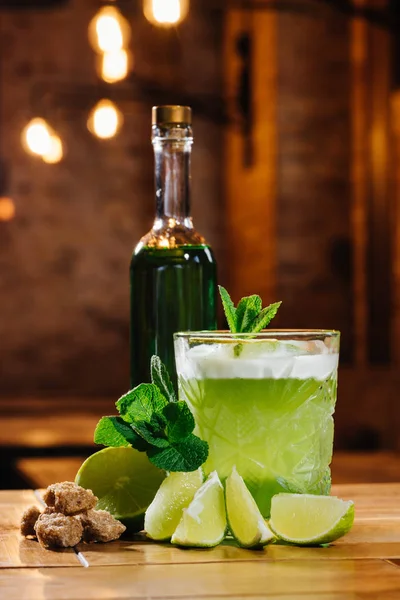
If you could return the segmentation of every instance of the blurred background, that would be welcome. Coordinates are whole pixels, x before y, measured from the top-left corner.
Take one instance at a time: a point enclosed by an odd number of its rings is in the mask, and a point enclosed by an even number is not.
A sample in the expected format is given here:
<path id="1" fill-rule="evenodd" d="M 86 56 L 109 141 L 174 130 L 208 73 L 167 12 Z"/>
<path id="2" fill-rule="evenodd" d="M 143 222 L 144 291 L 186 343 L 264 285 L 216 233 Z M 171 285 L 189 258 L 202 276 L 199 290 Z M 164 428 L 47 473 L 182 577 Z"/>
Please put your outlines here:
<path id="1" fill-rule="evenodd" d="M 220 282 L 229 288 L 235 301 L 249 293 L 260 293 L 265 303 L 283 299 L 277 325 L 281 327 L 333 328 L 342 330 L 341 370 L 336 420 L 336 447 L 342 480 L 358 478 L 363 469 L 375 467 L 375 478 L 398 478 L 400 357 L 400 8 L 397 0 L 85 0 L 0 0 L 0 416 L 1 486 L 6 487 L 40 486 L 68 476 L 93 449 L 92 436 L 97 417 L 113 412 L 113 403 L 128 387 L 128 267 L 133 248 L 154 219 L 153 160 L 149 134 L 152 104 L 188 104 L 194 108 L 193 207 L 194 224 L 216 251 Z"/>

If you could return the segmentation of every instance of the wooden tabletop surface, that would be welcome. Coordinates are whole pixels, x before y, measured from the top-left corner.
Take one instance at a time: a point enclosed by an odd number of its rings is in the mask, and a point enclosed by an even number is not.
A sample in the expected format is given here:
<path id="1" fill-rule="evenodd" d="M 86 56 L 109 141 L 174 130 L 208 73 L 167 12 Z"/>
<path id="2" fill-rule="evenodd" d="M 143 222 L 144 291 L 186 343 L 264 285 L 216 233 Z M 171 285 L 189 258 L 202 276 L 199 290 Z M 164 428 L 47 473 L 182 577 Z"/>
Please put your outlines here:
<path id="1" fill-rule="evenodd" d="M 356 518 L 354 527 L 350 534 L 327 548 L 302 548 L 279 545 L 268 546 L 262 551 L 243 550 L 227 543 L 210 550 L 178 549 L 166 544 L 156 544 L 139 538 L 104 544 L 82 545 L 74 549 L 55 552 L 43 550 L 35 541 L 23 539 L 18 530 L 21 514 L 28 505 L 39 504 L 40 493 L 32 491 L 0 491 L 0 599 L 11 600 L 64 600 L 141 598 L 190 599 L 242 598 L 317 599 L 328 600 L 357 599 L 400 599 L 400 483 L 382 484 L 343 484 L 334 486 L 332 493 L 346 499 L 354 499 L 356 506 Z"/>

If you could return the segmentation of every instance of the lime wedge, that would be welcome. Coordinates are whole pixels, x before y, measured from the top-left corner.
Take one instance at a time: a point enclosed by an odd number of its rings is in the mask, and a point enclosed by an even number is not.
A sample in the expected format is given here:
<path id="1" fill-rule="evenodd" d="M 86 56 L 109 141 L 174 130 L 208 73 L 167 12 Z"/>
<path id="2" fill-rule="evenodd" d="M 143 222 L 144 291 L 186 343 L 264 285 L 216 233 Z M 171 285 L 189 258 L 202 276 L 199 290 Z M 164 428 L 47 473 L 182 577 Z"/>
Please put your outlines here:
<path id="1" fill-rule="evenodd" d="M 284 541 L 299 545 L 315 545 L 333 542 L 347 533 L 352 527 L 354 520 L 354 503 L 330 496 L 322 496 L 303 494 L 291 494 L 281 493 L 274 496 L 271 503 L 271 516 L 269 524 L 274 533 Z"/>
<path id="2" fill-rule="evenodd" d="M 170 473 L 162 483 L 156 494 L 154 499 L 148 508 L 145 515 L 144 527 L 148 536 L 155 540 L 162 541 L 169 540 L 176 529 L 181 519 L 183 509 L 189 506 L 196 492 L 202 484 L 204 479 L 201 468 L 192 472 L 178 472 Z"/>
<path id="3" fill-rule="evenodd" d="M 101 450 L 89 457 L 81 466 L 74 481 L 79 485 L 90 490 L 99 498 L 96 508 L 107 510 L 116 518 L 124 523 L 130 532 L 137 532 L 143 528 L 145 511 L 152 500 L 158 488 L 165 477 L 165 473 L 151 464 L 146 455 L 132 448 L 114 447 Z"/>
<path id="4" fill-rule="evenodd" d="M 224 497 L 224 489 L 215 470 L 209 476 L 205 483 L 198 489 L 193 499 L 188 508 L 184 509 L 181 519 L 172 537 L 171 542 L 173 544 L 184 546 L 205 547 L 212 547 L 217 545 L 224 539 L 227 525 Z"/>
<path id="5" fill-rule="evenodd" d="M 241 547 L 248 548 L 260 547 L 275 540 L 275 536 L 270 530 L 243 479 L 238 473 L 234 466 L 231 475 L 227 478 L 225 491 L 228 525 L 233 536 Z"/>

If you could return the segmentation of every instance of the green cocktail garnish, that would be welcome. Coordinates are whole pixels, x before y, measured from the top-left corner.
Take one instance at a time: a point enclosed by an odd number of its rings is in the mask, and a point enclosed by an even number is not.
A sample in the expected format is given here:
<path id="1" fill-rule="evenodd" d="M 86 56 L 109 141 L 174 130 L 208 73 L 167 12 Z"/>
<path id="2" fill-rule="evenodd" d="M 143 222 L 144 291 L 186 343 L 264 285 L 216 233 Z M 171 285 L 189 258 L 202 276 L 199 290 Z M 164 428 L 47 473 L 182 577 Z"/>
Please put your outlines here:
<path id="1" fill-rule="evenodd" d="M 262 309 L 262 298 L 258 295 L 253 295 L 242 298 L 236 308 L 226 288 L 218 286 L 226 318 L 231 332 L 234 333 L 257 333 L 266 328 L 275 316 L 282 302 L 280 301 L 272 304 Z"/>
<path id="2" fill-rule="evenodd" d="M 192 414 L 185 401 L 178 401 L 166 369 L 158 356 L 153 356 L 151 360 L 152 384 L 141 384 L 121 397 L 116 404 L 120 416 L 105 416 L 97 424 L 94 436 L 95 443 L 111 447 L 132 447 L 147 454 L 150 461 L 159 468 L 170 472 L 181 471 L 195 471 L 204 463 L 208 456 L 208 444 L 192 433 L 195 427 L 195 422 Z"/>
<path id="3" fill-rule="evenodd" d="M 262 309 L 262 298 L 258 295 L 253 295 L 242 298 L 236 308 L 229 294 L 225 288 L 219 285 L 219 290 L 226 318 L 231 332 L 236 334 L 245 333 L 257 333 L 266 328 L 275 316 L 282 302 L 280 301 L 272 304 Z M 242 344 L 238 343 L 234 348 L 234 354 L 238 357 L 242 350 Z"/>

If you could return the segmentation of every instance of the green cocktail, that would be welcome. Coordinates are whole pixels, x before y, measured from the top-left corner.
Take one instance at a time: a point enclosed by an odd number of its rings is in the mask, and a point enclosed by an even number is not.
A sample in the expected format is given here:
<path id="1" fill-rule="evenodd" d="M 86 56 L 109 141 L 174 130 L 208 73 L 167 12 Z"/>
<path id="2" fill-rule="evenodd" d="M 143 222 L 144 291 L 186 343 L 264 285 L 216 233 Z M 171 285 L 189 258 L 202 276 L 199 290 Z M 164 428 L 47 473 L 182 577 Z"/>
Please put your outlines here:
<path id="1" fill-rule="evenodd" d="M 331 331 L 269 331 L 253 335 L 210 332 L 175 334 L 175 351 L 180 397 L 187 401 L 195 417 L 198 435 L 209 443 L 209 457 L 204 467 L 207 474 L 215 469 L 223 480 L 229 475 L 234 465 L 245 480 L 264 516 L 269 516 L 271 496 L 282 491 L 305 493 L 328 494 L 330 490 L 330 465 L 333 442 L 333 415 L 336 399 L 338 357 L 339 353 L 339 333 Z"/>

